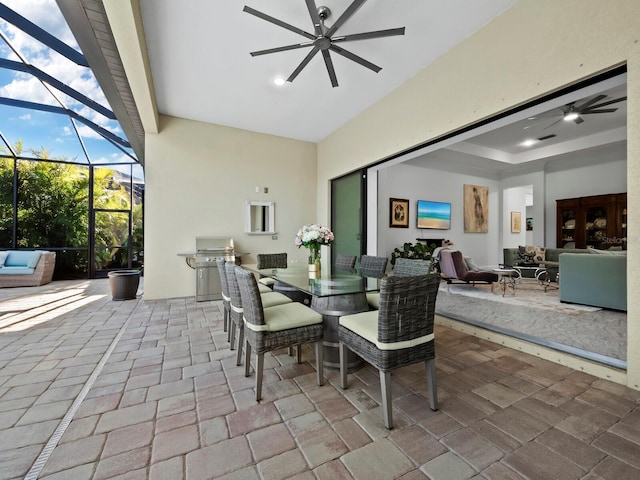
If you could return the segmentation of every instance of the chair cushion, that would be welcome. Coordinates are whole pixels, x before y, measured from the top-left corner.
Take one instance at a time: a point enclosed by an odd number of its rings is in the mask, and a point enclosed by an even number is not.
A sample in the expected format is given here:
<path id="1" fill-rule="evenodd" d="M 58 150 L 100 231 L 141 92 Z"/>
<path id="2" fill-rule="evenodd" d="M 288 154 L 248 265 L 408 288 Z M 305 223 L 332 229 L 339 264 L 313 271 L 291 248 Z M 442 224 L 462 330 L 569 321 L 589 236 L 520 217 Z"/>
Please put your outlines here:
<path id="1" fill-rule="evenodd" d="M 258 289 L 260 293 L 269 293 L 274 291 L 269 287 L 268 286 L 261 283 L 258 283 Z"/>
<path id="2" fill-rule="evenodd" d="M 300 303 L 294 302 L 275 306 L 263 309 L 265 325 L 256 325 L 249 322 L 245 319 L 244 324 L 245 328 L 255 331 L 265 331 L 274 332 L 318 324 L 322 323 L 323 319 L 322 315 Z"/>
<path id="3" fill-rule="evenodd" d="M 5 266 L 0 269 L 0 275 L 32 275 L 35 271 L 35 269 L 24 266 Z"/>
<path id="4" fill-rule="evenodd" d="M 498 281 L 498 275 L 495 273 L 487 271 L 467 271 L 461 279 L 465 281 L 472 282 L 487 282 L 489 283 Z"/>
<path id="5" fill-rule="evenodd" d="M 263 308 L 267 308 L 293 302 L 290 298 L 280 293 L 271 291 L 263 294 L 261 292 L 261 297 Z"/>
<path id="6" fill-rule="evenodd" d="M 41 251 L 9 251 L 7 257 L 5 261 L 5 266 L 36 268 L 39 260 L 42 253 Z"/>
<path id="7" fill-rule="evenodd" d="M 268 277 L 264 277 L 259 279 L 259 283 L 260 283 L 266 286 L 272 286 L 275 282 L 276 281 L 272 278 Z"/>
<path id="8" fill-rule="evenodd" d="M 350 330 L 374 345 L 381 350 L 396 350 L 413 347 L 419 345 L 432 341 L 434 337 L 433 333 L 407 341 L 389 343 L 385 343 L 378 341 L 378 311 L 370 311 L 351 315 L 341 316 L 339 319 L 339 325 Z"/>
<path id="9" fill-rule="evenodd" d="M 366 295 L 367 301 L 370 307 L 375 309 L 378 310 L 380 305 L 380 293 L 378 292 L 368 292 L 370 293 L 366 293 Z"/>

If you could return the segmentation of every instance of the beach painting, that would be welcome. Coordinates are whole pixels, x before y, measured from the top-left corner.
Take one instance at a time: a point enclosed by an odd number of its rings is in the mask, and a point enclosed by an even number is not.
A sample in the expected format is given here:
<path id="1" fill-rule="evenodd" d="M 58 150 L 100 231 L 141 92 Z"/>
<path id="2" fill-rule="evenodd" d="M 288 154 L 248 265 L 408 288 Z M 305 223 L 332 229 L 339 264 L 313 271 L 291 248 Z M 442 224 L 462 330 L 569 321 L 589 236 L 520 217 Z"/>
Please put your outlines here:
<path id="1" fill-rule="evenodd" d="M 428 229 L 450 229 L 451 217 L 451 203 L 418 200 L 417 205 L 417 228 Z"/>

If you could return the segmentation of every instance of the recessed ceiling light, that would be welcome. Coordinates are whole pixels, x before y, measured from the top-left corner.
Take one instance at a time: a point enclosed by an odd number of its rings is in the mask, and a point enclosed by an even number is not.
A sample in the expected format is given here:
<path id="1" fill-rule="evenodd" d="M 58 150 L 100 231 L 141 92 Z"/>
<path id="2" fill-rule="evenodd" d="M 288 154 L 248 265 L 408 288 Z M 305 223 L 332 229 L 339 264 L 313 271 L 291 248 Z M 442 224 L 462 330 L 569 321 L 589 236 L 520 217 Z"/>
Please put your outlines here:
<path id="1" fill-rule="evenodd" d="M 274 84 L 278 86 L 281 86 L 285 84 L 286 82 L 287 81 L 283 78 L 281 77 L 276 77 L 273 81 Z"/>
<path id="2" fill-rule="evenodd" d="M 537 140 L 533 139 L 527 139 L 520 144 L 525 147 L 529 147 L 537 143 Z"/>

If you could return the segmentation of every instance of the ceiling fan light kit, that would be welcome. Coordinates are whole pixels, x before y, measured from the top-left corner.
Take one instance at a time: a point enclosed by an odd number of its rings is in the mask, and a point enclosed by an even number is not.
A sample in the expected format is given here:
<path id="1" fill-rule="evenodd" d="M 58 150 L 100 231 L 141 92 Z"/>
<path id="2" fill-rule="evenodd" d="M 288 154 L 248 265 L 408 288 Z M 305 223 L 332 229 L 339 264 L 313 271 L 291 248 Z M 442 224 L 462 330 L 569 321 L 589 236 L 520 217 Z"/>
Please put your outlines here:
<path id="1" fill-rule="evenodd" d="M 334 35 L 339 29 L 367 0 L 354 0 L 340 16 L 331 27 L 325 25 L 325 20 L 331 16 L 332 12 L 328 7 L 324 6 L 317 7 L 314 0 L 305 0 L 306 5 L 313 25 L 313 33 L 308 32 L 245 5 L 243 11 L 307 38 L 308 41 L 300 43 L 250 52 L 252 57 L 296 49 L 311 47 L 310 51 L 285 81 L 292 82 L 317 53 L 321 52 L 332 86 L 337 88 L 338 82 L 330 52 L 336 53 L 377 73 L 382 68 L 345 49 L 335 44 L 357 40 L 364 40 L 391 36 L 404 35 L 405 27 L 338 36 Z"/>

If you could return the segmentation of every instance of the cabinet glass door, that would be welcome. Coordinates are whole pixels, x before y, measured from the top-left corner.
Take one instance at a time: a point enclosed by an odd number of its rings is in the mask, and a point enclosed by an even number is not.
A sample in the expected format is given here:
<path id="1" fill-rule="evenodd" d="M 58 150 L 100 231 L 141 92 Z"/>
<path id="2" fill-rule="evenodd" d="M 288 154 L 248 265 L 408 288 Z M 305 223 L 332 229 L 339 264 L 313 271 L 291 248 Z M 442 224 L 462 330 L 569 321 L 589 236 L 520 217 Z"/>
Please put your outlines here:
<path id="1" fill-rule="evenodd" d="M 575 238 L 576 230 L 576 219 L 577 213 L 575 208 L 565 208 L 561 210 L 561 241 L 560 248 L 575 248 L 576 236 Z"/>
<path id="2" fill-rule="evenodd" d="M 590 247 L 598 249 L 607 249 L 606 243 L 608 239 L 607 230 L 607 212 L 606 207 L 600 206 L 594 206 L 586 209 L 586 221 L 585 225 L 586 233 L 586 248 Z"/>

